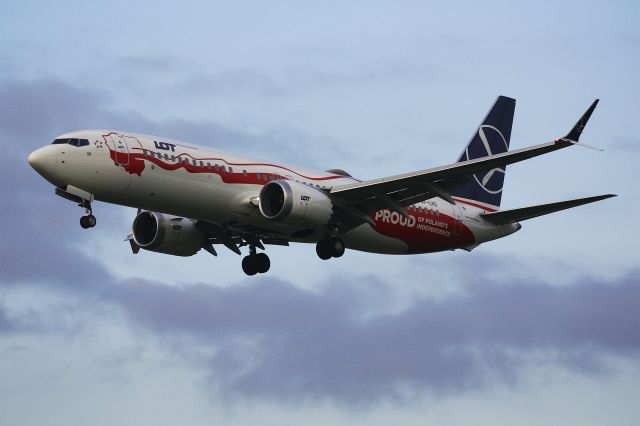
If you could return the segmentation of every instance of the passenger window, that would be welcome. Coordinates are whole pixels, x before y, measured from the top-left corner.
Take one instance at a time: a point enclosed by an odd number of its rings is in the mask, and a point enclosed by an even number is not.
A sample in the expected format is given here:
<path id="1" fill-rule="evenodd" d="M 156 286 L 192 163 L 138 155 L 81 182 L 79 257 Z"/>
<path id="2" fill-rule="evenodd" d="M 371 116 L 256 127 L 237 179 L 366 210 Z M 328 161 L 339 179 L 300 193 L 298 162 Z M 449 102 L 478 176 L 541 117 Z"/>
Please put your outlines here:
<path id="1" fill-rule="evenodd" d="M 222 172 L 226 172 L 225 167 L 224 165 L 221 165 L 221 170 Z"/>
<path id="2" fill-rule="evenodd" d="M 229 173 L 233 173 L 233 170 L 231 166 L 229 166 L 228 171 Z"/>
<path id="3" fill-rule="evenodd" d="M 247 170 L 245 170 L 247 169 L 243 170 L 243 176 L 246 176 L 244 177 L 248 176 Z"/>
<path id="4" fill-rule="evenodd" d="M 198 162 L 200 163 L 200 167 L 204 167 L 204 162 L 202 161 Z"/>

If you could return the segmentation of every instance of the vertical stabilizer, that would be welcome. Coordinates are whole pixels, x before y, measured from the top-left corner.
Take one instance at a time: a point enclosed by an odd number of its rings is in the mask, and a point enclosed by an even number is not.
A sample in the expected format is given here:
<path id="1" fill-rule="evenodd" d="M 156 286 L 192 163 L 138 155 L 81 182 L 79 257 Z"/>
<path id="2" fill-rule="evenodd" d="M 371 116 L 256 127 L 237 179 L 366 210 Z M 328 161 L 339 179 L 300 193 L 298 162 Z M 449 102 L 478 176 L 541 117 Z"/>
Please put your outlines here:
<path id="1" fill-rule="evenodd" d="M 476 131 L 458 159 L 459 162 L 490 156 L 508 151 L 515 108 L 515 99 L 503 96 L 499 96 Z M 504 166 L 466 176 L 466 182 L 450 191 L 451 196 L 475 202 L 490 209 L 499 209 L 506 168 Z"/>

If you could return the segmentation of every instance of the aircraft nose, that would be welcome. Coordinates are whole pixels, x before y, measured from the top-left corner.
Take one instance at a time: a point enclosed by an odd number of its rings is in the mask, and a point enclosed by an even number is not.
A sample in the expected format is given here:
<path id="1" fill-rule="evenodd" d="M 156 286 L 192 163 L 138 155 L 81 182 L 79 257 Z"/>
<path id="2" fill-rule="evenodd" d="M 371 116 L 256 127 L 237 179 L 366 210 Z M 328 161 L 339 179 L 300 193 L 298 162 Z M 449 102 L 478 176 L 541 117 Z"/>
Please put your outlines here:
<path id="1" fill-rule="evenodd" d="M 55 168 L 56 163 L 55 158 L 55 153 L 51 151 L 50 147 L 44 147 L 36 150 L 29 154 L 28 158 L 28 162 L 32 168 L 45 177 L 52 174 Z"/>

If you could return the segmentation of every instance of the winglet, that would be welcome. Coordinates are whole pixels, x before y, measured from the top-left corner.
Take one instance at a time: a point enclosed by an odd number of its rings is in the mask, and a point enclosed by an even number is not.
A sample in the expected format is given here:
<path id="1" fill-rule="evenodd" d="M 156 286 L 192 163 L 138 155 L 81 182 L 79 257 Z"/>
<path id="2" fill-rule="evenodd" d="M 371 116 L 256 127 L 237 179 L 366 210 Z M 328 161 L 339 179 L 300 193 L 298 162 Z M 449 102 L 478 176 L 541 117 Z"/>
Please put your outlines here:
<path id="1" fill-rule="evenodd" d="M 600 99 L 596 99 L 581 117 L 568 134 L 561 139 L 566 139 L 573 142 L 578 142 L 579 138 L 585 127 L 589 119 L 596 107 Z"/>

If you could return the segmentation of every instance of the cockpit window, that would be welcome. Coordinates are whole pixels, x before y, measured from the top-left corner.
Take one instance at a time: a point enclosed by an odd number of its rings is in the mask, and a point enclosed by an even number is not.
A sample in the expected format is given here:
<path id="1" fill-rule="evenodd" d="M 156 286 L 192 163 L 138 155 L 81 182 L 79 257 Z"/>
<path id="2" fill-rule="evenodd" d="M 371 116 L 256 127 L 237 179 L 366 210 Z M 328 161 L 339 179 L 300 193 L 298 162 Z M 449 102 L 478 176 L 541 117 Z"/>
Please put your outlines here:
<path id="1" fill-rule="evenodd" d="M 69 144 L 78 147 L 86 146 L 89 145 L 89 141 L 87 139 L 65 138 L 63 139 L 58 139 L 54 140 L 52 144 Z"/>

